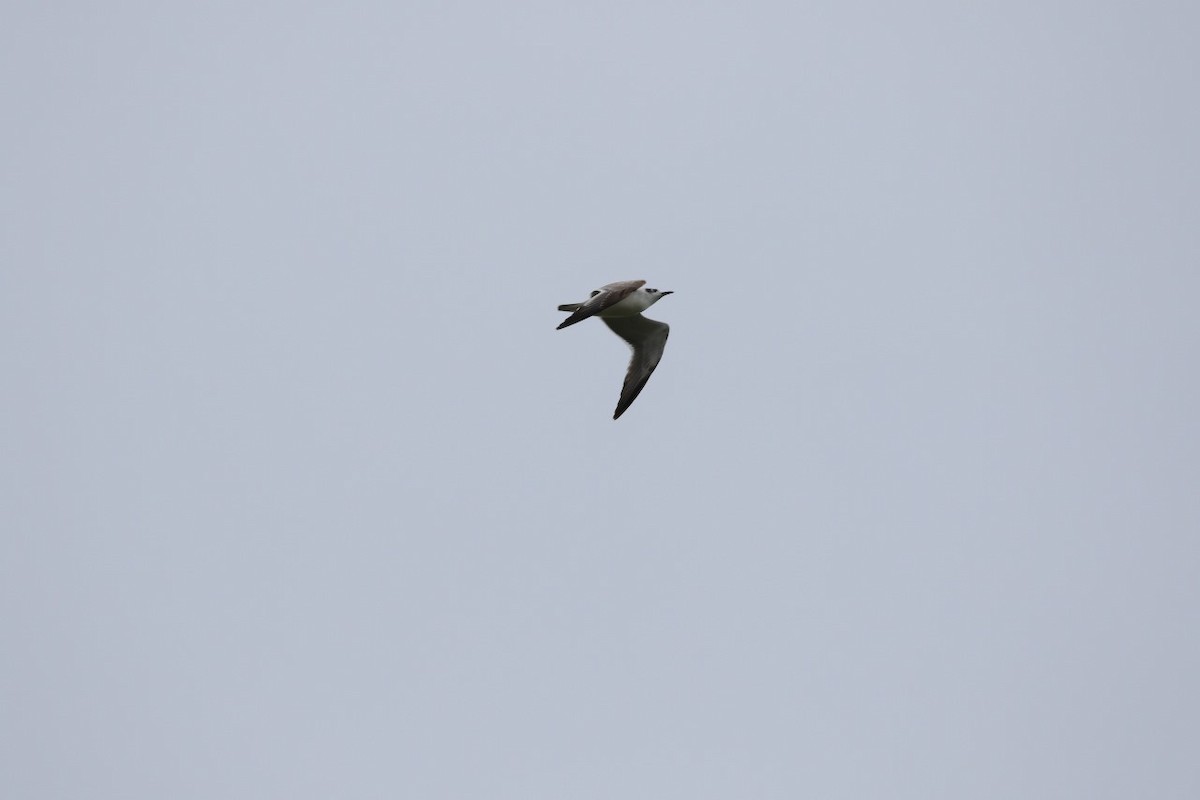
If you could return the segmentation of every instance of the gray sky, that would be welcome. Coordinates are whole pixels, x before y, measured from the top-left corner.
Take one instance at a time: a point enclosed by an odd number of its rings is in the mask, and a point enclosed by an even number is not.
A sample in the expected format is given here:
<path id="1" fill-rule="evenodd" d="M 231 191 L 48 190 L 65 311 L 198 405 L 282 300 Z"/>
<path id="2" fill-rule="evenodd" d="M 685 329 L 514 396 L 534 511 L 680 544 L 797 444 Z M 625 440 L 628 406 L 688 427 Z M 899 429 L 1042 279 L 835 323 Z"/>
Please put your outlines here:
<path id="1" fill-rule="evenodd" d="M 0 796 L 15 798 L 688 798 L 1194 798 L 1200 795 L 1200 491 L 1200 125 L 1196 9 L 1184 3 L 605 3 L 10 3 L 1 15 L 0 306 L 0 527 Z M 556 332 L 557 306 L 610 281 L 638 278 L 674 292 L 650 313 L 673 327 L 663 364 L 629 413 L 611 420 L 627 359 L 625 346 L 597 321 Z"/>

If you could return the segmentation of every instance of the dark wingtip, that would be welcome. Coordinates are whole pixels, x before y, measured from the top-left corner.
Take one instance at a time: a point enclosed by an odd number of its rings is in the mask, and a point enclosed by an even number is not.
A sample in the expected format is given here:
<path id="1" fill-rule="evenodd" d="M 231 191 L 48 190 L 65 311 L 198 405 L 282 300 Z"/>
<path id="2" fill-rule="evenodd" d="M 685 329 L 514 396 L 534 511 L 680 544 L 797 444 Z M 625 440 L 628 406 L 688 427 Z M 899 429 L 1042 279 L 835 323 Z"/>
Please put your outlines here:
<path id="1" fill-rule="evenodd" d="M 585 314 L 581 315 L 581 312 L 577 311 L 567 318 L 557 326 L 559 330 L 582 321 L 589 318 L 589 315 Z"/>

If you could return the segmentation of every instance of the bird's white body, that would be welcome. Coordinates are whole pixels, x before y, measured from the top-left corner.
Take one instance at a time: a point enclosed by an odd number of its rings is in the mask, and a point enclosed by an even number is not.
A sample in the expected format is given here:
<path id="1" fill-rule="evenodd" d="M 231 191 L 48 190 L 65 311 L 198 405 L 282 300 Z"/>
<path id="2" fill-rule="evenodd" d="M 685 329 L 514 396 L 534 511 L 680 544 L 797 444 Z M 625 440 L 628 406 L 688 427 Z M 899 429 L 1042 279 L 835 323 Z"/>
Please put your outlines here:
<path id="1" fill-rule="evenodd" d="M 630 316 L 641 313 L 663 297 L 663 293 L 655 291 L 651 293 L 643 290 L 633 292 L 615 304 L 599 312 L 596 316 L 605 317 L 619 317 Z"/>

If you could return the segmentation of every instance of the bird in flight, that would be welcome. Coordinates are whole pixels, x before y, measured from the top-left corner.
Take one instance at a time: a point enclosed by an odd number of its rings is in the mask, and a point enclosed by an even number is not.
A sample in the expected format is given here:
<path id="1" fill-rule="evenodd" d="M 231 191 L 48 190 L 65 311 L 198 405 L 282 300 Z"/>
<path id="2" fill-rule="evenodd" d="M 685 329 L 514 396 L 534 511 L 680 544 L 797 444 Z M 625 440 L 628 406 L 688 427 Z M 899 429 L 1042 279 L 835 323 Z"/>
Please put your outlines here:
<path id="1" fill-rule="evenodd" d="M 558 310 L 571 313 L 556 329 L 562 329 L 593 316 L 599 316 L 612 331 L 625 340 L 633 352 L 613 419 L 617 419 L 627 410 L 642 390 L 662 357 L 669 331 L 667 324 L 643 317 L 641 313 L 659 300 L 673 292 L 644 287 L 644 279 L 611 283 L 591 292 L 590 297 L 583 302 L 559 305 Z"/>

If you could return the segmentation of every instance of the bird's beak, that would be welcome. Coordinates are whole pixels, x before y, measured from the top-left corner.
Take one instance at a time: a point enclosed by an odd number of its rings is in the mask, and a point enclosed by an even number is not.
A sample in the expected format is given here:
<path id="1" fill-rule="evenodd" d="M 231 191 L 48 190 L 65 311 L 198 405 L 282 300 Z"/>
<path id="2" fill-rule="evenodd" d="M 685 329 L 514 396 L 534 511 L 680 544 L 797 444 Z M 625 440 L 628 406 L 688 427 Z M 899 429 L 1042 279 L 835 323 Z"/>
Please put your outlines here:
<path id="1" fill-rule="evenodd" d="M 672 294 L 675 292 L 671 291 L 663 291 L 659 293 L 664 296 L 667 295 Z"/>

